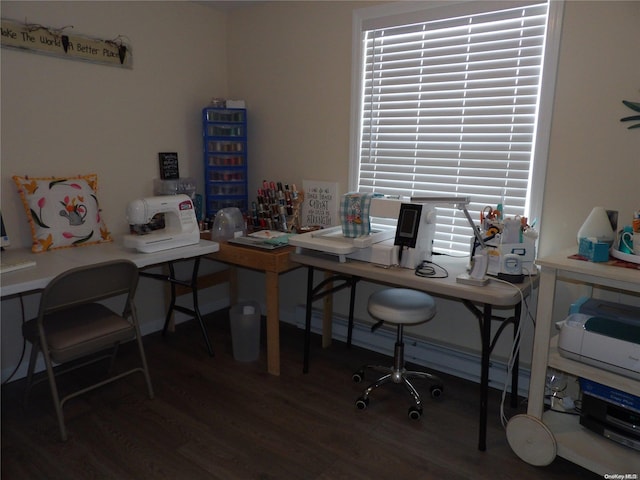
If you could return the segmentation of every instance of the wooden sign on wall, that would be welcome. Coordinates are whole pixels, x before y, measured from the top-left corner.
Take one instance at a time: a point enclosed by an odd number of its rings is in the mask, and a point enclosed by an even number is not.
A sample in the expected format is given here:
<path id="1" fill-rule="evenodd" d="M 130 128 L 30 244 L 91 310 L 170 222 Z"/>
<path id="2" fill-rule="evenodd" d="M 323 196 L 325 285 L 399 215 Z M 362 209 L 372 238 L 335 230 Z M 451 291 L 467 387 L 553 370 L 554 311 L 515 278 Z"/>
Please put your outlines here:
<path id="1" fill-rule="evenodd" d="M 91 38 L 78 35 L 72 35 L 65 32 L 67 27 L 57 30 L 39 25 L 2 19 L 0 30 L 2 47 L 14 48 L 32 52 L 52 55 L 70 59 L 80 60 L 128 68 L 132 68 L 132 58 L 130 48 L 118 39 L 110 41 Z"/>

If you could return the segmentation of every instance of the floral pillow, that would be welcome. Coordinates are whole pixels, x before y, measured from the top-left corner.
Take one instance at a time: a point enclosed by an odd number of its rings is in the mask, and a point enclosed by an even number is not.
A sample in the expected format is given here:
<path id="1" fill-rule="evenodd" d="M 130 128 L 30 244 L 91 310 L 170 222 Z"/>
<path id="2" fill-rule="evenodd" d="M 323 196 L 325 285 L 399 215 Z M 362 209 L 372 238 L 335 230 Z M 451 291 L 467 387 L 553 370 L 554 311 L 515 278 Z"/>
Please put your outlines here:
<path id="1" fill-rule="evenodd" d="M 55 249 L 112 241 L 111 235 L 102 218 L 97 195 L 97 174 L 60 178 L 36 178 L 13 176 L 28 217 L 32 234 L 32 251 L 37 253 Z"/>

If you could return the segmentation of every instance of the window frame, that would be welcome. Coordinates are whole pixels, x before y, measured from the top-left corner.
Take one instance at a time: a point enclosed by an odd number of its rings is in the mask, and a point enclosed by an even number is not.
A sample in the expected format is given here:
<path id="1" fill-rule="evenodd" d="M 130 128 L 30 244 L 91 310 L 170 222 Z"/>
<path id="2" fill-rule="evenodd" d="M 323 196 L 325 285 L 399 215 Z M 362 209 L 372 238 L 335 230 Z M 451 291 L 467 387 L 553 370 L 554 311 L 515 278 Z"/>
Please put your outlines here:
<path id="1" fill-rule="evenodd" d="M 387 26 L 401 23 L 404 20 L 412 22 L 427 20 L 431 18 L 440 18 L 503 9 L 531 4 L 540 3 L 540 0 L 482 1 L 467 0 L 459 2 L 440 1 L 428 2 L 400 2 L 363 8 L 354 10 L 352 22 L 352 63 L 350 140 L 348 190 L 357 191 L 360 172 L 360 164 L 361 122 L 365 52 L 363 46 L 364 30 L 366 25 Z M 540 218 L 542 212 L 550 138 L 551 134 L 553 107 L 560 46 L 561 29 L 564 9 L 564 0 L 549 0 L 547 24 L 547 35 L 544 54 L 538 112 L 529 177 L 529 187 L 525 204 L 525 215 L 531 220 Z"/>

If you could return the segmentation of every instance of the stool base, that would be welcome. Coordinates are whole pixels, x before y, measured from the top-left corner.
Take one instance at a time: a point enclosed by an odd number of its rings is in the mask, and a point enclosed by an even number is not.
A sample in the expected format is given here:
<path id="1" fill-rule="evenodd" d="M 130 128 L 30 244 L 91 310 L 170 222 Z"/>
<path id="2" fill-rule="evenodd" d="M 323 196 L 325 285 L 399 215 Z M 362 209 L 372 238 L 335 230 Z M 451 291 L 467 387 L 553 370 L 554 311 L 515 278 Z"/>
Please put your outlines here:
<path id="1" fill-rule="evenodd" d="M 420 378 L 429 380 L 436 383 L 430 387 L 430 392 L 432 397 L 437 398 L 441 395 L 444 387 L 439 377 L 429 372 L 405 370 L 404 361 L 404 346 L 403 342 L 396 342 L 394 350 L 394 366 L 388 367 L 377 365 L 365 365 L 352 375 L 353 380 L 358 383 L 364 379 L 364 372 L 368 369 L 382 373 L 384 374 L 370 385 L 356 401 L 356 407 L 359 409 L 366 409 L 369 403 L 369 397 L 372 391 L 388 383 L 403 384 L 413 399 L 414 403 L 409 409 L 408 414 L 411 419 L 419 419 L 422 414 L 422 401 L 420 395 L 409 379 L 412 378 Z"/>

